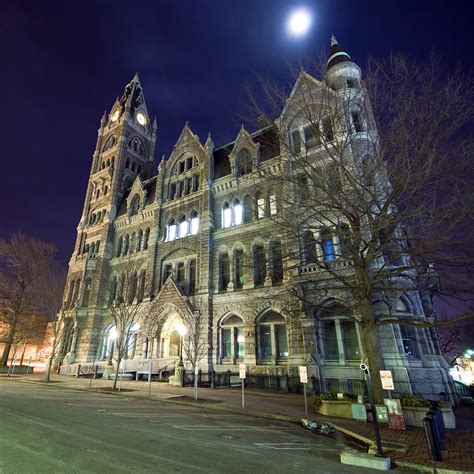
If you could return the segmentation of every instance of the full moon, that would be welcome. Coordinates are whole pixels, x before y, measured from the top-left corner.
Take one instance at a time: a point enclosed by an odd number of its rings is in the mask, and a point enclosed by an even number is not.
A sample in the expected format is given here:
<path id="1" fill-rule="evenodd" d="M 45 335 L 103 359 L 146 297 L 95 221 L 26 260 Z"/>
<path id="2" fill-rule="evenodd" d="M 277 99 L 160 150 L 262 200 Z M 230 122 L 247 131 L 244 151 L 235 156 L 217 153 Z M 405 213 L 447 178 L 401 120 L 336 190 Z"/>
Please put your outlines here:
<path id="1" fill-rule="evenodd" d="M 311 24 L 311 15 L 306 9 L 300 9 L 293 12 L 290 17 L 288 21 L 288 30 L 291 35 L 298 36 L 305 34 L 308 30 Z"/>

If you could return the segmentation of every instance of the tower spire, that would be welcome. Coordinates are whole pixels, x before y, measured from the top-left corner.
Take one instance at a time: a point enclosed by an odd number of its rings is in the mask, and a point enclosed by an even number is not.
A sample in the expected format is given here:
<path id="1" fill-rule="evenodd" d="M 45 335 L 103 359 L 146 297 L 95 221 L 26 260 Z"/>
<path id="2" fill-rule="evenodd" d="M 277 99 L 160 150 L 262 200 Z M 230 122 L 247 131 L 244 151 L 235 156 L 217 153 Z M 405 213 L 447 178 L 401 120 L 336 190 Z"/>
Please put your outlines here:
<path id="1" fill-rule="evenodd" d="M 331 69 L 334 65 L 347 61 L 351 61 L 351 57 L 342 48 L 333 34 L 330 39 L 331 44 L 328 61 L 327 62 L 327 70 Z"/>

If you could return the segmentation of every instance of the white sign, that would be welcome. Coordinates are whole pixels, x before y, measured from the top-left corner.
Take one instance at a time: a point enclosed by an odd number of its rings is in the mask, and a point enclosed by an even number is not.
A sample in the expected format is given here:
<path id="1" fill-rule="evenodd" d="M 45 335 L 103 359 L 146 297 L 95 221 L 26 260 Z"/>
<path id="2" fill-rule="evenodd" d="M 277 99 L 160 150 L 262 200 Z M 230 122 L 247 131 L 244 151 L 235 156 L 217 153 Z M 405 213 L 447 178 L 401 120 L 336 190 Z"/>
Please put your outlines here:
<path id="1" fill-rule="evenodd" d="M 380 373 L 382 388 L 386 390 L 394 390 L 394 387 L 392 375 L 391 371 L 387 370 L 381 370 Z"/>
<path id="2" fill-rule="evenodd" d="M 308 383 L 307 371 L 307 367 L 305 366 L 299 366 L 299 372 L 300 382 L 305 384 Z"/>
<path id="3" fill-rule="evenodd" d="M 197 366 L 196 365 L 194 371 L 195 375 L 199 375 L 199 367 Z"/>
<path id="4" fill-rule="evenodd" d="M 244 379 L 246 378 L 246 364 L 244 363 L 240 363 L 239 366 L 239 378 Z"/>

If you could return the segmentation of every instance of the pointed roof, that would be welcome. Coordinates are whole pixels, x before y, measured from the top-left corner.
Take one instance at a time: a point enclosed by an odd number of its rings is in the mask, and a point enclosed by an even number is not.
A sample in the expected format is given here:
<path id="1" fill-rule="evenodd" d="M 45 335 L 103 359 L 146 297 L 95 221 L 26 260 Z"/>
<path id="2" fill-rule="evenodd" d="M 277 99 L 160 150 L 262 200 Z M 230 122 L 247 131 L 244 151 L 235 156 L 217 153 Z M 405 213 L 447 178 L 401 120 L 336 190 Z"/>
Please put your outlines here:
<path id="1" fill-rule="evenodd" d="M 329 57 L 327 63 L 327 70 L 328 70 L 337 64 L 348 61 L 351 61 L 351 58 L 348 53 L 345 52 L 337 41 L 336 37 L 333 34 L 331 37 L 331 47 L 329 53 Z"/>
<path id="2" fill-rule="evenodd" d="M 176 148 L 181 145 L 185 145 L 190 143 L 190 142 L 197 145 L 202 149 L 203 148 L 202 144 L 201 144 L 198 136 L 190 129 L 188 121 L 187 120 L 174 147 Z"/>
<path id="3" fill-rule="evenodd" d="M 143 89 L 140 82 L 139 77 L 137 72 L 132 79 L 125 87 L 124 92 L 120 100 L 120 103 L 132 111 L 140 106 L 144 106 L 146 110 L 146 108 L 143 93 Z"/>

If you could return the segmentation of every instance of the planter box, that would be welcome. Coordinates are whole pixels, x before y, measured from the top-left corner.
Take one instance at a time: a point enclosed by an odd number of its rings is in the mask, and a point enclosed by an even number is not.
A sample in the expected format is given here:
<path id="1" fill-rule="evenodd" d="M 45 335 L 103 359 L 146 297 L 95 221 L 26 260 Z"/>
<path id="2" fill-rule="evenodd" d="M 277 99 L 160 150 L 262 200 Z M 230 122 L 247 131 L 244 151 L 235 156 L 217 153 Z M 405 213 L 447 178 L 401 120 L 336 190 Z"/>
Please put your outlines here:
<path id="1" fill-rule="evenodd" d="M 32 374 L 34 370 L 34 366 L 20 365 L 16 365 L 14 366 L 14 375 L 25 375 L 28 371 L 28 374 Z M 10 369 L 10 373 L 13 369 L 9 366 L 0 366 L 0 374 L 7 374 Z"/>
<path id="2" fill-rule="evenodd" d="M 413 407 L 408 407 L 404 406 L 402 407 L 404 419 L 407 426 L 423 427 L 422 419 L 425 418 L 429 408 Z M 446 429 L 455 429 L 456 425 L 455 420 L 455 416 L 451 406 L 446 406 L 441 408 L 444 423 Z"/>
<path id="3" fill-rule="evenodd" d="M 352 409 L 351 407 L 354 402 L 345 400 L 339 401 L 334 401 L 322 400 L 320 405 L 317 410 L 320 414 L 328 416 L 332 416 L 348 418 L 352 418 Z"/>

